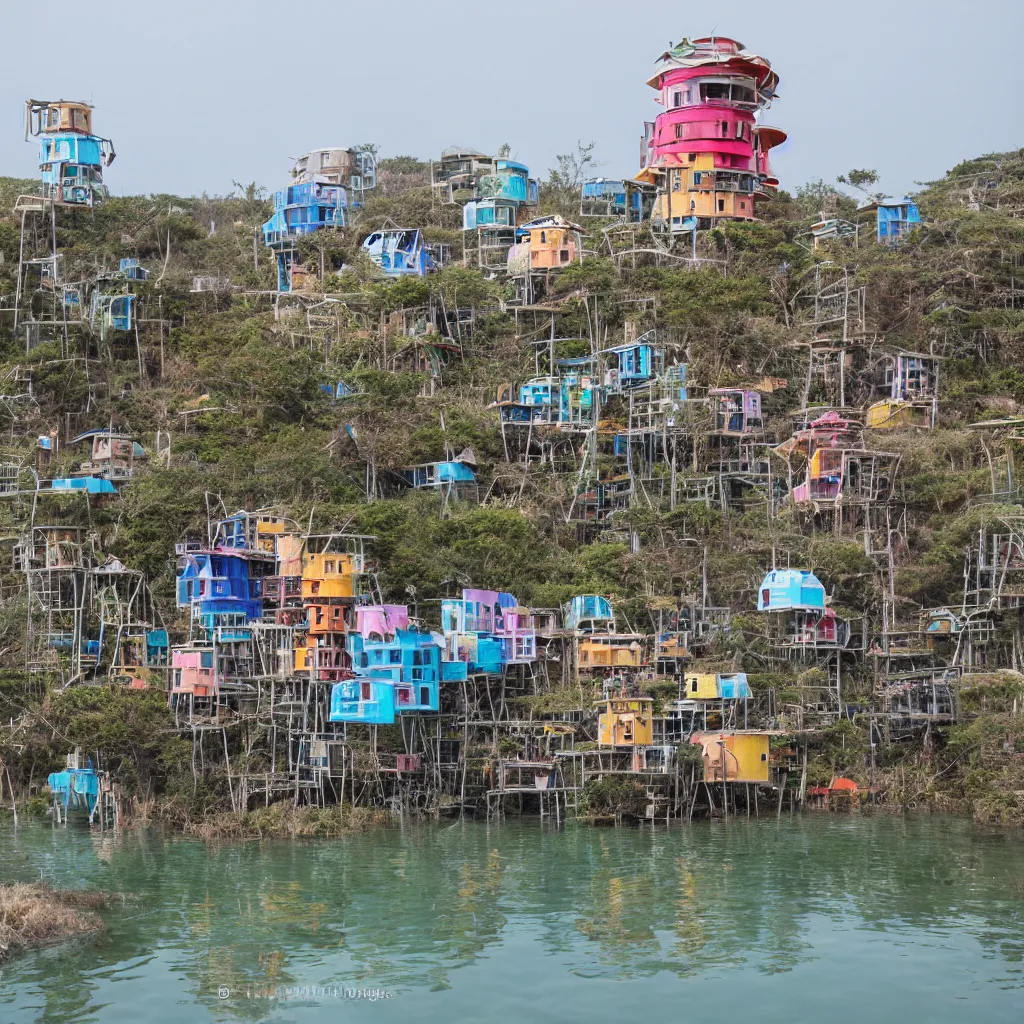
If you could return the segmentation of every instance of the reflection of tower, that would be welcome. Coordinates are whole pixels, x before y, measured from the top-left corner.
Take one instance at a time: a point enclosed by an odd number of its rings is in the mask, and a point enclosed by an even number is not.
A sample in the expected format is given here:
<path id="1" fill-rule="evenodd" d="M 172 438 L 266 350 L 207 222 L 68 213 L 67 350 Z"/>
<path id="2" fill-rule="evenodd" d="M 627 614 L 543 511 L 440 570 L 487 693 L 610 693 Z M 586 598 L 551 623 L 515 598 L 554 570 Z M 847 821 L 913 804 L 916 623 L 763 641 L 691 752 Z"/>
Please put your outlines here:
<path id="1" fill-rule="evenodd" d="M 274 194 L 274 213 L 263 226 L 264 244 L 275 253 L 277 264 L 277 291 L 284 292 L 305 290 L 310 274 L 296 259 L 296 240 L 301 236 L 327 228 L 345 228 L 348 224 L 348 210 L 357 209 L 364 203 L 366 193 L 376 187 L 376 161 L 371 147 L 361 146 L 347 149 L 335 148 L 314 150 L 298 159 L 292 169 L 292 183 Z"/>
<path id="2" fill-rule="evenodd" d="M 47 101 L 28 100 L 26 108 L 26 140 L 30 135 L 40 137 L 41 194 L 18 196 L 14 211 L 22 216 L 15 315 L 15 329 L 24 324 L 27 349 L 60 336 L 66 341 L 68 321 L 81 318 L 82 291 L 64 281 L 57 245 L 57 209 L 95 208 L 107 197 L 101 172 L 115 158 L 112 142 L 92 134 L 92 107 L 86 104 L 61 100 Z"/>
<path id="3" fill-rule="evenodd" d="M 646 123 L 641 155 L 643 168 L 637 179 L 659 187 L 652 217 L 653 226 L 670 235 L 688 234 L 726 220 L 754 220 L 756 199 L 768 198 L 777 184 L 768 164 L 768 151 L 786 139 L 785 133 L 757 123 L 757 115 L 773 101 L 779 78 L 765 58 L 746 52 L 737 41 L 721 37 L 684 40 L 660 57 L 655 73 L 646 83 L 658 91 L 664 110 L 655 121 Z"/>

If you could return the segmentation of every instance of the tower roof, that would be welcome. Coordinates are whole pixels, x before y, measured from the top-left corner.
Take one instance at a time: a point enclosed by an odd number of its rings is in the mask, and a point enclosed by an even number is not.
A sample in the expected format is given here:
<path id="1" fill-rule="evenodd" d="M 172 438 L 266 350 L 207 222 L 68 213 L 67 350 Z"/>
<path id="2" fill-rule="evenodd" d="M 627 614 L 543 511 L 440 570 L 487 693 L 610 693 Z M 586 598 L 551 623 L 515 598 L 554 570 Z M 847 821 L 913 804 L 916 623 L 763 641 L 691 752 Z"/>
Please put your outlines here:
<path id="1" fill-rule="evenodd" d="M 663 53 L 657 60 L 655 73 L 646 83 L 653 88 L 660 89 L 662 76 L 673 70 L 706 67 L 733 71 L 753 76 L 761 89 L 773 95 L 778 82 L 778 76 L 772 71 L 770 62 L 765 58 L 746 51 L 742 44 L 729 38 L 712 36 L 691 40 L 685 38 L 679 43 Z"/>
<path id="2" fill-rule="evenodd" d="M 465 157 L 483 159 L 491 159 L 488 155 L 481 152 L 471 147 L 466 147 L 455 145 L 446 148 L 442 151 L 441 158 L 445 159 L 459 157 Z"/>

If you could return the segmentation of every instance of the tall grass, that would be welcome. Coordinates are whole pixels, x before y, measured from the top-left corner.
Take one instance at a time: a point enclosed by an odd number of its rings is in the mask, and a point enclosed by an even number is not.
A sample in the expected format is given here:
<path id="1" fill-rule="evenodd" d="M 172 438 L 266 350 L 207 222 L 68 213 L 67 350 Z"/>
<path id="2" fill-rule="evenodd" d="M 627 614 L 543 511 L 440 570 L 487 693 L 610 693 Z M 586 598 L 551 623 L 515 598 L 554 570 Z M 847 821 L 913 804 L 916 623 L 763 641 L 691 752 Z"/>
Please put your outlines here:
<path id="1" fill-rule="evenodd" d="M 0 963 L 17 952 L 86 934 L 96 933 L 102 930 L 102 922 L 97 911 L 121 898 L 108 893 L 88 890 L 57 890 L 43 884 L 17 884 L 0 885 Z"/>

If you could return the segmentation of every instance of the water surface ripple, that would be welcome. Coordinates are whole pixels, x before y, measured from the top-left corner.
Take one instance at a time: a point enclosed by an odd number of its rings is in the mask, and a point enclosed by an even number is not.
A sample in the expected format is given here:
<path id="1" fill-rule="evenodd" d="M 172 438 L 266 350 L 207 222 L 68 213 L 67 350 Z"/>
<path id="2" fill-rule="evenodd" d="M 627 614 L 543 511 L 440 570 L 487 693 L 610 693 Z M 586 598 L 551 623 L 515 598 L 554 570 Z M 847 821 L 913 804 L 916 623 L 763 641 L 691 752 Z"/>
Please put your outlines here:
<path id="1" fill-rule="evenodd" d="M 1024 841 L 1019 833 L 981 833 L 965 821 L 943 818 L 789 816 L 657 830 L 551 829 L 532 823 L 414 825 L 332 841 L 207 846 L 149 831 L 101 837 L 85 828 L 29 824 L 0 833 L 0 878 L 132 892 L 138 900 L 107 914 L 108 934 L 19 957 L 0 970 L 0 1022 L 191 1024 L 195 1022 L 446 1021 L 626 1021 L 634 1019 L 800 1021 L 1000 1022 L 1024 1020 Z"/>

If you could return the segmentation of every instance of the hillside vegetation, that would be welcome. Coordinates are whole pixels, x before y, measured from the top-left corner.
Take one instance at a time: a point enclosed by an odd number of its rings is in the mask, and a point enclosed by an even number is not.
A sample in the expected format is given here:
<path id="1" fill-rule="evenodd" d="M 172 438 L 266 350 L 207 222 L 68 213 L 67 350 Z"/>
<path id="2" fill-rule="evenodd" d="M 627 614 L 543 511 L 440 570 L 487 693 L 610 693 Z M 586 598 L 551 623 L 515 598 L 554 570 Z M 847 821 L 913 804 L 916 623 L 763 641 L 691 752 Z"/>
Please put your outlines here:
<path id="1" fill-rule="evenodd" d="M 0 409 L 3 458 L 33 463 L 39 436 L 113 425 L 140 438 L 151 458 L 115 501 L 68 506 L 62 514 L 88 528 L 100 551 L 144 572 L 174 640 L 184 638 L 188 625 L 174 605 L 175 545 L 188 535 L 205 535 L 208 514 L 272 507 L 314 531 L 336 528 L 376 537 L 372 550 L 384 599 L 428 609 L 465 585 L 511 591 L 527 606 L 554 608 L 578 593 L 610 594 L 620 614 L 642 633 L 657 629 L 654 598 L 707 593 L 709 605 L 732 608 L 733 625 L 714 653 L 718 664 L 746 669 L 762 703 L 798 694 L 808 666 L 772 664 L 754 608 L 760 579 L 773 564 L 814 570 L 837 608 L 879 637 L 887 613 L 890 627 L 918 630 L 923 610 L 963 604 L 965 552 L 983 527 L 1020 512 L 1001 477 L 1019 466 L 1020 446 L 1011 430 L 992 435 L 969 424 L 1024 415 L 1024 155 L 1024 151 L 969 160 L 919 192 L 922 225 L 897 247 L 878 246 L 870 235 L 812 250 L 809 230 L 822 214 L 854 217 L 854 201 L 819 181 L 763 205 L 759 223 L 728 225 L 701 237 L 701 255 L 718 262 L 695 269 L 609 256 L 598 221 L 586 221 L 585 258 L 553 279 L 547 302 L 560 304 L 560 330 L 607 348 L 622 341 L 629 322 L 667 337 L 692 382 L 709 389 L 774 378 L 786 384 L 764 395 L 767 439 L 778 444 L 790 436 L 807 374 L 808 304 L 819 263 L 847 269 L 855 286 L 865 285 L 868 332 L 888 345 L 943 356 L 937 428 L 888 432 L 871 443 L 900 458 L 895 490 L 900 539 L 890 572 L 864 553 L 861 537 L 829 531 L 790 503 L 771 516 L 758 502 L 728 510 L 687 501 L 672 509 L 637 500 L 602 530 L 583 529 L 570 517 L 576 474 L 509 460 L 494 403 L 499 387 L 534 375 L 530 320 L 508 305 L 508 287 L 470 267 L 451 265 L 427 277 L 388 281 L 358 250 L 360 238 L 385 222 L 422 227 L 428 240 L 461 247 L 459 209 L 433 197 L 419 160 L 382 163 L 382 185 L 344 234 L 318 233 L 302 243 L 305 263 L 323 269 L 322 290 L 344 301 L 345 315 L 329 336 L 312 334 L 293 302 L 275 297 L 273 259 L 254 239 L 271 206 L 256 185 L 227 197 L 115 196 L 99 209 L 61 218 L 58 239 L 67 279 L 89 279 L 132 255 L 152 272 L 138 286 L 138 331 L 100 339 L 85 332 L 30 350 L 11 327 L 20 232 L 16 215 L 0 212 Z M 35 788 L 72 747 L 99 751 L 127 794 L 174 803 L 192 818 L 230 806 L 221 774 L 196 775 L 194 744 L 174 730 L 164 692 L 58 685 L 23 673 L 26 611 L 20 578 L 6 555 L 0 563 L 0 720 L 17 723 L 0 734 L 0 755 L 18 789 Z M 963 677 L 958 725 L 876 750 L 872 766 L 866 725 L 845 719 L 809 737 L 810 783 L 843 773 L 883 787 L 897 804 L 966 809 L 987 820 L 1024 821 L 1023 677 L 1012 640 L 985 667 Z M 474 330 L 434 381 L 415 368 L 393 314 L 433 302 L 475 310 Z M 366 492 L 370 476 L 450 457 L 466 448 L 475 454 L 481 501 L 441 504 L 435 494 Z M 554 178 L 541 192 L 541 211 L 577 217 L 572 190 Z M 0 499 L 0 527 L 10 547 L 25 525 L 25 500 Z M 873 684 L 870 656 L 843 682 L 846 701 L 868 700 Z M 0 178 L 0 211 L 36 183 Z M 31 372 L 31 400 L 16 400 L 18 370 Z M 55 464 L 70 468 L 82 454 L 62 445 Z M 197 275 L 221 280 L 215 291 L 191 291 Z M 1008 636 L 1020 627 L 1011 611 L 996 624 Z M 849 405 L 866 399 L 851 382 Z M 339 380 L 355 395 L 336 399 Z M 156 458 L 157 435 L 170 451 Z"/>

